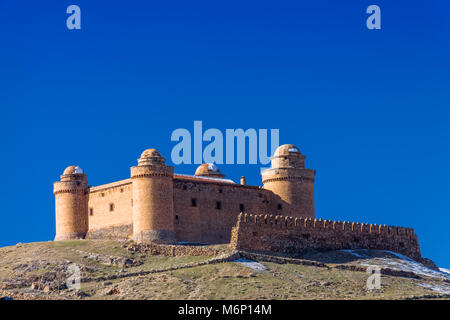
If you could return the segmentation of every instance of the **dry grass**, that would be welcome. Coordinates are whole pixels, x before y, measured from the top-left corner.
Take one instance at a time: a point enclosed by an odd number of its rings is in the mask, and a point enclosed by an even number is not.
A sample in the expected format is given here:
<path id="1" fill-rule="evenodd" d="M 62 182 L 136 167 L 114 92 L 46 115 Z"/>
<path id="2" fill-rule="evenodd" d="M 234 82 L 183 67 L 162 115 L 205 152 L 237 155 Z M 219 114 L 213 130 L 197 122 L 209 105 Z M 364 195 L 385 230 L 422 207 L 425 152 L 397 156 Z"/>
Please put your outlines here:
<path id="1" fill-rule="evenodd" d="M 381 276 L 381 289 L 373 291 L 366 290 L 366 282 L 369 275 L 363 272 L 336 269 L 332 267 L 340 264 L 354 264 L 354 261 L 344 261 L 341 257 L 334 259 L 333 255 L 321 256 L 331 267 L 325 268 L 293 264 L 280 264 L 269 262 L 260 262 L 266 270 L 257 271 L 236 262 L 230 262 L 198 266 L 166 271 L 164 269 L 205 261 L 211 258 L 206 256 L 189 256 L 169 257 L 160 255 L 152 256 L 131 253 L 125 248 L 126 242 L 114 241 L 81 241 L 46 242 L 26 244 L 10 247 L 0 248 L 0 277 L 3 281 L 24 279 L 30 275 L 40 275 L 52 272 L 62 272 L 55 267 L 60 263 L 75 263 L 83 267 L 82 277 L 92 279 L 82 283 L 81 290 L 88 295 L 82 299 L 403 299 L 417 297 L 436 297 L 440 295 L 420 285 L 424 283 L 435 284 L 443 283 L 429 280 L 389 276 Z M 25 287 L 0 290 L 0 295 L 10 295 L 23 298 L 24 293 L 27 299 L 58 298 L 74 298 L 65 290 L 44 292 Z M 125 257 L 138 261 L 140 265 L 127 268 L 103 264 L 90 258 L 88 253 Z M 158 268 L 161 272 L 136 276 L 137 272 L 154 270 Z M 120 275 L 121 279 L 101 280 L 100 277 L 114 277 Z"/>

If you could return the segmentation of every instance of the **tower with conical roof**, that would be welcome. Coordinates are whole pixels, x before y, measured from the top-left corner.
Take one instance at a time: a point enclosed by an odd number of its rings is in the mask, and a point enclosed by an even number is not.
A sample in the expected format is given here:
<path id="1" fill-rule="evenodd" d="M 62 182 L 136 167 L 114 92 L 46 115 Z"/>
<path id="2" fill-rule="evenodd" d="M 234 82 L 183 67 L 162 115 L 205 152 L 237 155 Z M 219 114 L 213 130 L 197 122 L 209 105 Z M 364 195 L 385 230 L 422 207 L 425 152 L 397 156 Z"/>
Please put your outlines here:
<path id="1" fill-rule="evenodd" d="M 156 149 L 149 149 L 144 151 L 138 161 L 138 165 L 131 168 L 132 190 L 133 239 L 137 241 L 149 241 L 161 243 L 174 243 L 176 240 L 174 230 L 173 180 L 173 167 L 165 165 L 165 160 Z"/>
<path id="2" fill-rule="evenodd" d="M 313 218 L 315 214 L 314 209 L 314 187 L 315 171 L 310 169 L 305 169 L 305 156 L 301 154 L 300 150 L 295 146 L 291 144 L 286 144 L 277 148 L 274 154 L 271 158 L 271 168 L 267 169 L 262 172 L 262 177 L 263 187 L 271 191 L 280 197 L 279 203 L 275 203 L 274 212 L 279 212 L 284 215 L 293 216 L 309 217 Z"/>
<path id="3" fill-rule="evenodd" d="M 55 182 L 53 186 L 55 201 L 56 229 L 55 241 L 61 240 L 78 239 L 83 239 L 88 231 L 88 197 L 87 193 L 88 187 L 87 177 L 79 166 L 68 166 L 60 177 L 60 181 Z"/>

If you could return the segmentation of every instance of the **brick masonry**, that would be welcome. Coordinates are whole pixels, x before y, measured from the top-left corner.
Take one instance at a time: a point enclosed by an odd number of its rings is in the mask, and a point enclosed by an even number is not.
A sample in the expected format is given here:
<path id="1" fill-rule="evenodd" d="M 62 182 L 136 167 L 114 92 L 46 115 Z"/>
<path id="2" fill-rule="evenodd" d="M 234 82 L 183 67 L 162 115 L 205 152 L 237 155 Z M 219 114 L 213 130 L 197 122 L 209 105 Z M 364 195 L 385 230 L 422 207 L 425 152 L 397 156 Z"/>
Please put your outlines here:
<path id="1" fill-rule="evenodd" d="M 87 177 L 78 166 L 69 166 L 59 180 L 53 184 L 56 203 L 56 240 L 79 238 L 104 239 L 121 238 L 132 238 L 139 241 L 146 240 L 173 243 L 177 241 L 212 243 L 229 243 L 232 229 L 240 212 L 247 211 L 262 213 L 272 213 L 285 215 L 314 217 L 314 196 L 313 187 L 315 171 L 304 167 L 304 157 L 294 145 L 285 145 L 278 148 L 273 157 L 271 169 L 264 171 L 262 179 L 263 186 L 248 186 L 243 176 L 240 185 L 226 178 L 215 165 L 203 164 L 198 168 L 195 175 L 179 175 L 173 173 L 173 167 L 165 165 L 165 160 L 157 150 L 149 149 L 144 151 L 138 161 L 138 165 L 131 168 L 130 178 L 98 186 L 88 186 Z"/>
<path id="2" fill-rule="evenodd" d="M 400 227 L 384 226 L 373 224 L 355 223 L 306 218 L 299 218 L 283 216 L 243 214 L 239 215 L 237 224 L 232 231 L 231 246 L 239 250 L 252 250 L 256 251 L 290 253 L 298 252 L 306 248 L 331 250 L 346 249 L 369 249 L 388 250 L 400 253 L 418 261 L 421 257 L 418 241 L 413 229 Z"/>
<path id="3" fill-rule="evenodd" d="M 315 220 L 314 191 L 315 171 L 305 168 L 305 156 L 293 145 L 288 144 L 279 147 L 271 158 L 271 168 L 262 171 L 262 186 L 247 186 L 245 177 L 241 177 L 241 185 L 228 180 L 214 164 L 202 164 L 193 175 L 174 174 L 172 167 L 165 164 L 165 160 L 156 149 L 146 149 L 138 160 L 138 165 L 131 167 L 130 178 L 99 186 L 89 186 L 87 176 L 78 166 L 70 166 L 65 170 L 60 180 L 54 183 L 56 218 L 56 240 L 87 238 L 92 239 L 133 239 L 137 241 L 152 241 L 156 243 L 174 244 L 178 241 L 208 243 L 231 243 L 237 248 L 262 251 L 288 252 L 307 248 L 339 249 L 350 248 L 387 249 L 415 258 L 420 257 L 420 250 L 413 229 L 322 220 Z M 255 215 L 238 215 L 242 212 L 251 212 Z"/>

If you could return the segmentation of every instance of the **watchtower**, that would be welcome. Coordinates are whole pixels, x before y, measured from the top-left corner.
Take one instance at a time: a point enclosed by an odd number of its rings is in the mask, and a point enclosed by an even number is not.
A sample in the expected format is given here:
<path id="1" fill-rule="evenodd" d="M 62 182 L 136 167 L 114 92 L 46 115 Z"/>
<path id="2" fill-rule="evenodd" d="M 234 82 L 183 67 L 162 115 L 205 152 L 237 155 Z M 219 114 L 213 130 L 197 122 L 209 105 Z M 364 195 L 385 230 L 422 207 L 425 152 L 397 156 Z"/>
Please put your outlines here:
<path id="1" fill-rule="evenodd" d="M 55 241 L 61 240 L 78 239 L 83 239 L 88 231 L 88 197 L 87 193 L 88 187 L 87 177 L 79 166 L 68 166 L 60 177 L 60 181 L 54 182 L 53 187 L 55 198 L 56 230 Z"/>
<path id="2" fill-rule="evenodd" d="M 270 190 L 281 198 L 281 202 L 275 204 L 274 212 L 279 212 L 284 215 L 302 217 L 309 217 L 314 218 L 314 187 L 315 171 L 310 169 L 305 169 L 305 156 L 301 154 L 300 150 L 295 146 L 291 144 L 286 144 L 277 148 L 274 154 L 271 158 L 271 168 L 267 169 L 262 172 L 262 180 L 264 188 Z"/>
<path id="3" fill-rule="evenodd" d="M 138 165 L 131 168 L 132 189 L 133 233 L 133 239 L 137 241 L 151 241 L 161 243 L 173 243 L 176 241 L 174 231 L 173 183 L 173 167 L 165 165 L 165 160 L 156 149 L 149 149 L 144 151 L 138 161 Z"/>

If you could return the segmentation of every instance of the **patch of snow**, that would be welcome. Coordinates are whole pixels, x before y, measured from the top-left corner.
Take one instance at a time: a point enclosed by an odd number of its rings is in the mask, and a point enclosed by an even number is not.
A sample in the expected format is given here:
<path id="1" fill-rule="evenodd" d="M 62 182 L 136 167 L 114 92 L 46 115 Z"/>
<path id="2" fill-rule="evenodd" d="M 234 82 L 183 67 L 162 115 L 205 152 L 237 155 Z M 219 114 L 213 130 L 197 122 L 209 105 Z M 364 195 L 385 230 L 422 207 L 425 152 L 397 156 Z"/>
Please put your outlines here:
<path id="1" fill-rule="evenodd" d="M 232 184 L 236 184 L 235 183 L 233 180 L 229 179 L 219 178 L 213 177 L 199 176 L 184 174 L 175 174 L 175 176 L 178 176 L 188 178 L 193 178 L 197 179 L 210 180 L 223 182 Z"/>
<path id="2" fill-rule="evenodd" d="M 360 253 L 355 252 L 355 250 L 351 250 L 349 249 L 347 250 L 341 250 L 341 251 L 349 253 L 357 257 L 362 258 L 367 258 L 367 256 L 359 254 Z"/>
<path id="3" fill-rule="evenodd" d="M 423 283 L 420 284 L 420 286 L 430 289 L 430 290 L 444 294 L 450 294 L 450 286 L 448 285 L 438 285 L 434 284 L 434 285 Z"/>
<path id="4" fill-rule="evenodd" d="M 385 250 L 385 252 L 392 255 L 396 257 L 391 259 L 387 258 L 375 258 L 371 260 L 371 264 L 363 263 L 360 264 L 364 266 L 377 265 L 388 268 L 402 271 L 411 272 L 420 275 L 430 277 L 445 279 L 450 279 L 450 274 L 449 274 L 431 269 L 403 255 L 391 251 Z"/>
<path id="5" fill-rule="evenodd" d="M 383 250 L 386 252 L 399 258 L 403 260 L 405 260 L 416 263 L 417 262 L 408 257 L 398 253 L 387 250 Z"/>
<path id="6" fill-rule="evenodd" d="M 265 267 L 261 264 L 259 262 L 243 258 L 242 258 L 232 261 L 243 265 L 256 271 L 261 272 L 265 270 Z"/>
<path id="7" fill-rule="evenodd" d="M 444 268 L 439 268 L 440 271 L 444 273 L 450 274 L 450 269 Z"/>

